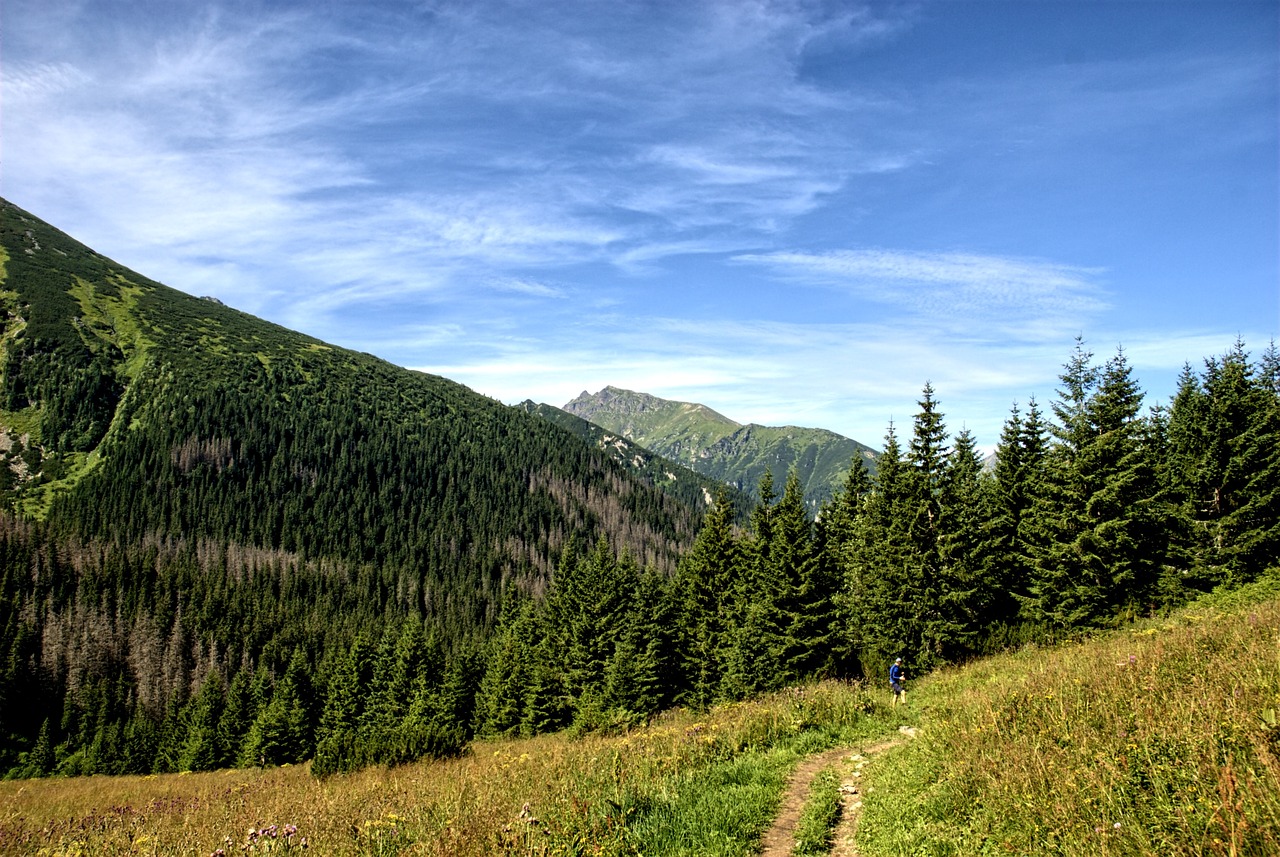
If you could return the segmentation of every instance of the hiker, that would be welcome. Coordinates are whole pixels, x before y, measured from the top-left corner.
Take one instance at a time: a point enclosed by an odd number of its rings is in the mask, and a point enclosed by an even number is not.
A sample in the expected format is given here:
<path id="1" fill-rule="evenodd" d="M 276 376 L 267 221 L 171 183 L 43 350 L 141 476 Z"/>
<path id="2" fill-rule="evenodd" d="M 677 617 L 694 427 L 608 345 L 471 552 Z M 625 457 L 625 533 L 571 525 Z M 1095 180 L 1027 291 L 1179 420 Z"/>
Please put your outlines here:
<path id="1" fill-rule="evenodd" d="M 889 673 L 890 684 L 894 695 L 893 705 L 896 707 L 900 701 L 905 704 L 905 693 L 904 684 L 906 677 L 905 671 L 902 664 L 902 658 L 898 656 L 890 668 Z"/>

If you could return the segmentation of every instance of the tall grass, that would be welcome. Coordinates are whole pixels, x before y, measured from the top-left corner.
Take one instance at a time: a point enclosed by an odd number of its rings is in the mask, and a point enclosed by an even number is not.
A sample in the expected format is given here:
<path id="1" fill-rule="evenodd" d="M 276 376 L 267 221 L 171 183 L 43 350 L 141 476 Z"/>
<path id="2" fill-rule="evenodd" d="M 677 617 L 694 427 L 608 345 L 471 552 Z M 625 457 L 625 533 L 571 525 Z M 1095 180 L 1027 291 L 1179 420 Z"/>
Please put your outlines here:
<path id="1" fill-rule="evenodd" d="M 1169 618 L 1081 644 L 995 657 L 921 681 L 911 701 L 925 710 L 922 738 L 872 763 L 875 790 L 867 796 L 859 840 L 866 855 L 1054 854 L 1059 855 L 1280 855 L 1280 727 L 1280 598 L 1253 603 L 1236 597 L 1229 602 L 1204 603 Z"/>
<path id="2" fill-rule="evenodd" d="M 559 734 L 524 740 L 478 742 L 464 758 L 313 779 L 305 766 L 148 777 L 97 777 L 0 783 L 0 854 L 209 855 L 221 848 L 231 855 L 250 843 L 262 854 L 297 849 L 305 836 L 309 852 L 327 855 L 652 854 L 750 854 L 776 810 L 788 770 L 803 754 L 888 730 L 891 716 L 882 701 L 873 702 L 860 687 L 828 682 L 706 712 L 671 711 L 647 727 L 619 735 L 573 738 Z M 287 843 L 282 839 L 286 824 L 297 827 Z M 274 840 L 261 831 L 276 825 Z"/>

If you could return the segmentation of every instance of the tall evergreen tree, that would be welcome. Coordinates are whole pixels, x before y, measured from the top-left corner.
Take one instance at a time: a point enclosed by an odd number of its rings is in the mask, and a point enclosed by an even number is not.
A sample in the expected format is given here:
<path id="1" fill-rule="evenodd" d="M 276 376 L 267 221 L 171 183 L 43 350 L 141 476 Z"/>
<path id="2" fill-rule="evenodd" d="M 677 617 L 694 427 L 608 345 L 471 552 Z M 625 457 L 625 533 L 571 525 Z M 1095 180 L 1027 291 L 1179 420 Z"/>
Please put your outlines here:
<path id="1" fill-rule="evenodd" d="M 1046 464 L 1047 487 L 1036 507 L 1037 544 L 1034 579 L 1024 606 L 1031 619 L 1059 628 L 1095 625 L 1114 619 L 1119 611 L 1147 607 L 1154 596 L 1160 563 L 1154 522 L 1160 520 L 1153 507 L 1159 492 L 1152 467 L 1141 442 L 1143 428 L 1139 416 L 1141 395 L 1122 350 L 1101 369 L 1092 365 L 1092 356 L 1080 341 L 1061 378 L 1063 384 L 1053 408 L 1059 422 L 1052 428 L 1056 439 Z"/>
<path id="2" fill-rule="evenodd" d="M 926 383 L 913 424 L 913 432 L 908 454 L 908 479 L 907 520 L 909 547 L 905 562 L 900 570 L 899 588 L 910 609 L 908 644 L 916 668 L 930 668 L 945 661 L 948 642 L 961 631 L 949 601 L 949 586 L 940 552 L 940 520 L 942 516 L 943 485 L 947 452 L 945 424 L 931 384 Z"/>
<path id="3" fill-rule="evenodd" d="M 861 458 L 853 458 L 841 490 L 820 510 L 815 531 L 815 549 L 824 574 L 836 589 L 832 597 L 833 625 L 829 642 L 830 663 L 821 669 L 837 676 L 858 677 L 862 675 L 857 649 L 857 641 L 852 625 L 856 614 L 856 595 L 850 580 L 863 548 L 864 520 L 864 506 L 873 489 L 873 481 Z"/>
<path id="4" fill-rule="evenodd" d="M 1032 509 L 1044 488 L 1046 455 L 1048 446 L 1048 430 L 1033 396 L 1029 402 L 1026 417 L 1021 416 L 1016 404 L 1003 428 L 996 452 L 996 461 L 990 495 L 991 509 L 990 538 L 985 579 L 990 595 L 990 625 L 998 627 L 1014 624 L 1019 612 L 1019 599 L 1028 597 L 1033 571 L 1032 548 Z"/>
<path id="5" fill-rule="evenodd" d="M 784 607 L 790 591 L 789 582 L 780 571 L 774 552 L 776 546 L 775 531 L 778 512 L 772 476 L 766 470 L 759 487 L 760 502 L 751 514 L 751 533 L 744 545 L 745 571 L 734 588 L 732 614 L 720 694 L 732 700 L 783 687 L 789 676 L 786 660 L 788 619 Z"/>
<path id="6" fill-rule="evenodd" d="M 771 541 L 767 561 L 771 567 L 769 575 L 775 589 L 764 594 L 773 600 L 779 617 L 782 672 L 781 683 L 792 683 L 810 670 L 816 649 L 824 645 L 829 632 L 825 625 L 829 621 L 828 604 L 823 602 L 824 592 L 810 591 L 821 588 L 811 523 L 797 472 L 793 468 L 788 475 L 781 498 L 773 509 Z"/>
<path id="7" fill-rule="evenodd" d="M 275 765 L 300 762 L 311 757 L 314 750 L 315 704 L 308 663 L 304 651 L 295 649 L 283 678 L 276 682 L 270 700 L 255 719 L 246 738 L 243 750 L 244 764 Z"/>
<path id="8" fill-rule="evenodd" d="M 518 605 L 508 605 L 487 646 L 486 667 L 478 689 L 475 705 L 475 732 L 484 735 L 513 735 L 518 733 L 526 716 L 526 694 L 531 686 L 534 670 L 533 657 L 538 641 L 538 626 L 534 602 L 525 600 Z"/>
<path id="9" fill-rule="evenodd" d="M 681 672 L 684 677 L 683 700 L 697 707 L 706 707 L 714 701 L 722 681 L 733 607 L 731 598 L 735 583 L 744 576 L 742 557 L 732 526 L 734 512 L 722 490 L 715 502 L 709 509 L 692 547 L 679 566 L 676 577 L 680 607 L 680 647 L 682 654 Z"/>
<path id="10" fill-rule="evenodd" d="M 206 677 L 194 699 L 189 717 L 189 733 L 177 764 L 178 770 L 206 771 L 218 768 L 226 754 L 220 744 L 218 725 L 224 706 L 224 685 L 220 674 L 213 670 Z"/>
<path id="11" fill-rule="evenodd" d="M 908 522 L 913 511 L 911 478 L 894 427 L 890 423 L 878 464 L 873 489 L 863 505 L 853 549 L 847 552 L 847 583 L 850 594 L 850 634 L 862 673 L 867 676 L 880 675 L 895 656 L 911 657 L 919 645 L 919 626 L 906 581 L 915 558 Z"/>
<path id="12" fill-rule="evenodd" d="M 939 612 L 949 627 L 940 648 L 943 659 L 952 661 L 975 650 L 982 630 L 994 621 L 997 599 L 984 576 L 990 550 L 990 478 L 984 477 L 982 460 L 971 432 L 965 428 L 957 435 L 946 461 L 941 487 L 938 527 L 938 551 L 942 578 Z"/>
<path id="13" fill-rule="evenodd" d="M 1187 583 L 1198 588 L 1249 581 L 1273 562 L 1280 544 L 1277 522 L 1280 518 L 1280 498 L 1277 494 L 1280 469 L 1276 448 L 1280 443 L 1280 430 L 1273 368 L 1262 368 L 1256 376 L 1241 342 L 1220 359 L 1208 359 L 1201 379 L 1185 368 L 1169 414 L 1168 429 L 1171 492 L 1180 515 L 1175 546 Z"/>

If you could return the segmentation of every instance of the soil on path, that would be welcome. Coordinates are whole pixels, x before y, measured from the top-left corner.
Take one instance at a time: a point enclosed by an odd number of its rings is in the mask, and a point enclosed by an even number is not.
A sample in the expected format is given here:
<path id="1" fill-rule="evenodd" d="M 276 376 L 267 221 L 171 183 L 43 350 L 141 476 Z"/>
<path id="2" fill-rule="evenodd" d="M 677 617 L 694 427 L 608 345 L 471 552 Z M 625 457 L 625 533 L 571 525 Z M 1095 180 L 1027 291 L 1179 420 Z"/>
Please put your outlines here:
<path id="1" fill-rule="evenodd" d="M 777 817 L 762 839 L 762 857 L 790 857 L 794 848 L 796 826 L 810 793 L 813 780 L 823 770 L 834 767 L 840 776 L 842 809 L 831 853 L 832 857 L 859 857 L 854 840 L 863 797 L 861 771 L 868 758 L 905 740 L 907 735 L 899 734 L 862 747 L 843 747 L 830 750 L 803 759 L 790 777 Z"/>

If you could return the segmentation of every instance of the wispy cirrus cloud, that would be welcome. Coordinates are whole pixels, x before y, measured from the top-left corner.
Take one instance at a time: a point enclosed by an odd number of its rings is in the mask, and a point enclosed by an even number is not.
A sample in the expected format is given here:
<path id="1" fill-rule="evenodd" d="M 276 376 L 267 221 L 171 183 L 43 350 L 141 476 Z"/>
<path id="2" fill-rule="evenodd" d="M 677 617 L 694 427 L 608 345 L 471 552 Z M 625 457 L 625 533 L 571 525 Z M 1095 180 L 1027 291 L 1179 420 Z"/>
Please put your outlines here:
<path id="1" fill-rule="evenodd" d="M 839 250 L 815 253 L 786 251 L 734 256 L 734 262 L 762 266 L 788 281 L 846 289 L 867 300 L 899 306 L 925 316 L 946 327 L 971 324 L 977 318 L 993 323 L 1004 333 L 1017 332 L 1040 334 L 1025 327 L 1032 320 L 1038 327 L 1079 326 L 1108 307 L 1105 292 L 1098 281 L 1105 270 L 1036 260 L 1028 260 L 970 253 L 918 253 L 878 250 Z"/>
<path id="2" fill-rule="evenodd" d="M 30 41 L 59 46 L 69 59 L 21 67 L 6 104 L 10 128 L 6 160 L 13 165 L 42 161 L 45 168 L 16 178 L 10 165 L 7 185 L 38 197 L 90 193 L 88 206 L 106 198 L 121 211 L 112 243 L 220 248 L 227 255 L 293 259 L 304 242 L 323 244 L 331 280 L 333 305 L 346 296 L 350 270 L 368 258 L 407 252 L 450 276 L 491 277 L 517 266 L 661 259 L 664 247 L 709 240 L 727 250 L 751 246 L 795 217 L 812 211 L 858 167 L 842 162 L 839 129 L 822 131 L 817 116 L 849 107 L 848 97 L 801 80 L 794 71 L 805 46 L 819 40 L 863 43 L 894 28 L 865 9 L 826 12 L 784 3 L 704 3 L 656 15 L 628 6 L 615 10 L 624 19 L 571 15 L 563 4 L 443 4 L 428 11 L 385 5 L 360 11 L 358 24 L 340 10 L 297 5 L 244 16 L 234 5 L 208 7 L 200 16 L 118 17 L 90 50 L 75 38 L 75 14 L 67 9 L 56 31 L 31 25 Z M 106 221 L 100 201 L 84 222 Z M 192 270 L 172 261 L 159 275 Z M 343 246 L 350 248 L 350 265 L 333 258 Z"/>

